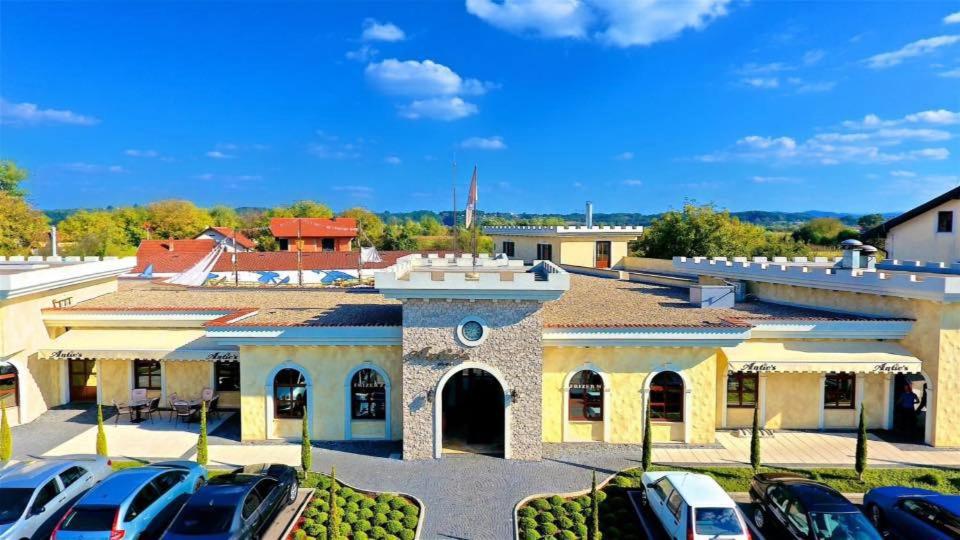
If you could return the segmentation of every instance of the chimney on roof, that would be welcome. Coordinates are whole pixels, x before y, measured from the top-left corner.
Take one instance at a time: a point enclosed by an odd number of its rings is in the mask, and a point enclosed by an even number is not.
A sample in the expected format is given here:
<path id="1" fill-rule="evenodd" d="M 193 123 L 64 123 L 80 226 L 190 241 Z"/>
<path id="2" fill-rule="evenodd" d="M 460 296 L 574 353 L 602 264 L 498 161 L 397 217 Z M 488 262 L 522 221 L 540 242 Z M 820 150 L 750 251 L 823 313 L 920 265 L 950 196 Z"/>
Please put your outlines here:
<path id="1" fill-rule="evenodd" d="M 842 241 L 840 245 L 842 252 L 842 258 L 839 264 L 839 268 L 844 269 L 857 269 L 861 268 L 860 256 L 864 246 L 859 240 L 852 239 Z"/>
<path id="2" fill-rule="evenodd" d="M 591 228 L 593 225 L 593 204 L 590 200 L 586 202 L 585 217 L 585 224 L 587 228 Z"/>
<path id="3" fill-rule="evenodd" d="M 51 257 L 58 257 L 57 248 L 57 230 L 56 226 L 51 226 Z"/>

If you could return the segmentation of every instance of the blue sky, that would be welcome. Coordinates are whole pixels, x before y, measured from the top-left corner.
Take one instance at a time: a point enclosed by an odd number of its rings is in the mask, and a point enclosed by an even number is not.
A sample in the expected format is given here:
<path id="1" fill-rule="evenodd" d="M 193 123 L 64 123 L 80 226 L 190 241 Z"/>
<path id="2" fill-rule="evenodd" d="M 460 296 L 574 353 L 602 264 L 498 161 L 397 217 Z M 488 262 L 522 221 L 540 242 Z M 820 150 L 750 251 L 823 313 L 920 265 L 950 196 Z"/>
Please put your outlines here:
<path id="1" fill-rule="evenodd" d="M 454 0 L 422 2 L 176 3 L 2 2 L 0 25 L 0 154 L 29 169 L 31 200 L 43 209 L 140 203 L 181 196 L 205 205 L 266 206 L 310 197 L 340 209 L 360 204 L 375 210 L 446 209 L 450 204 L 451 162 L 456 156 L 461 194 L 474 164 L 480 167 L 480 209 L 529 212 L 578 211 L 589 198 L 599 211 L 655 212 L 681 205 L 686 197 L 735 209 L 873 211 L 901 211 L 960 183 L 960 2 L 784 2 L 711 0 L 631 2 L 624 0 Z"/>

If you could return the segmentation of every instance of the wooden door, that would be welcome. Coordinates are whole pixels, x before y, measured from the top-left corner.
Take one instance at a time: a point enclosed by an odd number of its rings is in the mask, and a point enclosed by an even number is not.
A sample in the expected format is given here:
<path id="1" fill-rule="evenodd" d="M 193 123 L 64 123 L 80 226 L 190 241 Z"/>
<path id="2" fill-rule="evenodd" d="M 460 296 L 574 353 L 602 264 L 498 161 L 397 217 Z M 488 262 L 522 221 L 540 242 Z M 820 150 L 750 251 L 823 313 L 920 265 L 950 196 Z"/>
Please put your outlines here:
<path id="1" fill-rule="evenodd" d="M 97 383 L 96 360 L 90 359 L 71 359 L 68 364 L 69 374 L 70 396 L 71 401 L 96 401 L 97 395 Z"/>
<path id="2" fill-rule="evenodd" d="M 606 269 L 611 267 L 611 241 L 598 241 L 596 244 L 596 268 Z"/>

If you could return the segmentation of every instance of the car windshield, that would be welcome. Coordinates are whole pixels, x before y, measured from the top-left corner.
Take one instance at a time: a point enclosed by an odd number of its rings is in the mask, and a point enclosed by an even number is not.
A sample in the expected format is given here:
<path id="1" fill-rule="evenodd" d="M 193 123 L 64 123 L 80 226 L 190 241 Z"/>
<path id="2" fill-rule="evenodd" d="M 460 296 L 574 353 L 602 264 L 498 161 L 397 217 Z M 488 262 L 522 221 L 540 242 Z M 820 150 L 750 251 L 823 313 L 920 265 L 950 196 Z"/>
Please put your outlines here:
<path id="1" fill-rule="evenodd" d="M 117 517 L 118 507 L 94 506 L 77 506 L 67 516 L 61 525 L 61 529 L 67 531 L 110 531 Z"/>
<path id="2" fill-rule="evenodd" d="M 742 534 L 742 530 L 740 522 L 733 508 L 696 508 L 696 533 L 699 535 L 737 535 Z"/>
<path id="3" fill-rule="evenodd" d="M 23 514 L 33 492 L 33 489 L 27 488 L 2 488 L 0 491 L 0 524 L 7 524 L 17 521 Z"/>
<path id="4" fill-rule="evenodd" d="M 230 527 L 235 510 L 233 507 L 221 506 L 187 506 L 182 511 L 171 528 L 172 532 L 185 535 L 206 535 L 227 532 Z"/>
<path id="5" fill-rule="evenodd" d="M 811 512 L 812 527 L 817 539 L 830 540 L 883 540 L 880 535 L 861 512 L 836 513 L 818 512 Z"/>

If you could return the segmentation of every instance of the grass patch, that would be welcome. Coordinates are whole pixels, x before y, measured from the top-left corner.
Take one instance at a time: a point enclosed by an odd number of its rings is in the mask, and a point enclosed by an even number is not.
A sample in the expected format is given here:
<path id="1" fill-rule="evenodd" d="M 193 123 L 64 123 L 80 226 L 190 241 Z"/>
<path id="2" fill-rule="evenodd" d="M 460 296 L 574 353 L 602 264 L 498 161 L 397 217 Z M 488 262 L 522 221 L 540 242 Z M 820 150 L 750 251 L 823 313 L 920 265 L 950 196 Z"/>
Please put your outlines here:
<path id="1" fill-rule="evenodd" d="M 892 485 L 932 489 L 949 494 L 960 494 L 960 470 L 925 468 L 876 468 L 865 471 L 863 483 L 859 481 L 853 469 L 832 468 L 812 469 L 794 469 L 774 467 L 761 467 L 760 472 L 790 472 L 822 482 L 844 493 L 863 493 L 875 487 Z M 558 496 L 538 498 L 530 501 L 518 510 L 518 528 L 521 540 L 539 540 L 548 538 L 573 539 L 586 537 L 586 527 L 590 522 L 590 502 L 588 494 L 566 499 Z M 630 540 L 643 538 L 634 511 L 625 493 L 629 490 L 641 488 L 642 469 L 637 468 L 620 472 L 601 490 L 600 525 L 604 540 Z M 750 467 L 701 467 L 655 466 L 652 471 L 680 470 L 711 475 L 726 492 L 747 492 L 754 473 Z"/>

